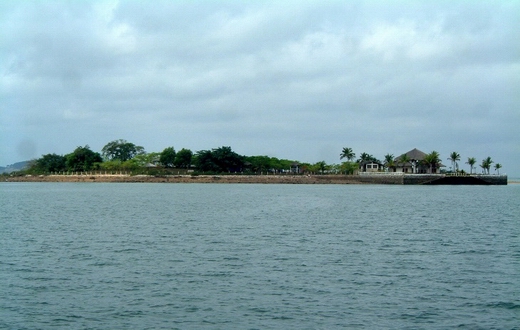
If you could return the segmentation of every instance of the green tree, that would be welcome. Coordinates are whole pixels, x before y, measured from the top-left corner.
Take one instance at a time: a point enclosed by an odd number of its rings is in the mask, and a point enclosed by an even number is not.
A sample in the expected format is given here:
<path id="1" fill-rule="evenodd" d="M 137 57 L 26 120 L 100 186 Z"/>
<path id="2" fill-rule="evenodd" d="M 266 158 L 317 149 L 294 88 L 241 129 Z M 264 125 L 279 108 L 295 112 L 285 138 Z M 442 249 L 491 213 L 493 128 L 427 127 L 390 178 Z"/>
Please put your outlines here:
<path id="1" fill-rule="evenodd" d="M 440 155 L 437 151 L 433 151 L 430 153 L 425 155 L 423 161 L 425 165 L 429 166 L 430 173 L 432 173 L 436 172 L 436 168 L 440 165 Z"/>
<path id="2" fill-rule="evenodd" d="M 403 168 L 403 173 L 404 171 L 404 169 L 407 163 L 411 161 L 410 157 L 406 154 L 404 154 L 400 156 L 398 160 L 398 164 L 401 164 Z"/>
<path id="3" fill-rule="evenodd" d="M 87 171 L 95 169 L 103 160 L 100 154 L 96 152 L 92 151 L 88 145 L 84 147 L 78 147 L 71 153 L 65 156 L 67 169 L 71 171 Z"/>
<path id="4" fill-rule="evenodd" d="M 500 171 L 499 171 L 502 166 L 500 163 L 496 163 L 494 167 L 497 172 L 498 175 L 500 175 Z"/>
<path id="5" fill-rule="evenodd" d="M 273 169 L 273 167 L 271 163 L 271 158 L 267 156 L 246 156 L 244 160 L 248 163 L 251 170 L 251 171 L 255 172 L 259 172 L 261 173 L 268 170 Z"/>
<path id="6" fill-rule="evenodd" d="M 489 156 L 484 159 L 483 159 L 481 164 L 480 167 L 483 168 L 484 172 L 488 174 L 490 174 L 490 169 L 491 165 L 493 162 L 491 158 Z"/>
<path id="7" fill-rule="evenodd" d="M 355 162 L 347 161 L 349 162 L 343 162 L 341 165 L 341 171 L 348 175 L 352 174 L 356 173 L 355 172 L 358 168 L 358 164 Z"/>
<path id="8" fill-rule="evenodd" d="M 395 158 L 393 154 L 387 154 L 384 156 L 385 162 L 385 166 L 389 169 L 395 168 L 395 162 L 394 160 Z"/>
<path id="9" fill-rule="evenodd" d="M 466 164 L 469 164 L 470 166 L 470 173 L 471 175 L 475 164 L 477 163 L 476 158 L 472 157 L 468 157 Z"/>
<path id="10" fill-rule="evenodd" d="M 139 154 L 132 158 L 131 161 L 132 161 L 139 167 L 145 167 L 150 165 L 154 165 L 159 162 L 160 162 L 160 157 L 161 153 L 156 152 L 152 152 L 150 153 L 145 153 Z"/>
<path id="11" fill-rule="evenodd" d="M 219 170 L 218 166 L 215 161 L 212 153 L 211 150 L 201 150 L 196 152 L 194 159 L 195 165 L 198 171 L 207 172 L 218 172 Z"/>
<path id="12" fill-rule="evenodd" d="M 341 165 L 339 164 L 332 164 L 328 165 L 329 167 L 329 171 L 332 173 L 336 174 L 341 173 L 342 169 L 341 171 Z"/>
<path id="13" fill-rule="evenodd" d="M 212 150 L 212 153 L 217 164 L 221 172 L 238 172 L 242 171 L 244 164 L 244 157 L 239 155 L 232 151 L 231 147 L 227 146 L 223 146 Z"/>
<path id="14" fill-rule="evenodd" d="M 220 173 L 223 172 L 238 172 L 242 171 L 244 164 L 244 157 L 239 155 L 232 151 L 231 147 L 225 146 L 215 149 L 198 151 L 195 156 L 195 162 L 196 168 L 200 171 L 207 171 Z"/>
<path id="15" fill-rule="evenodd" d="M 64 156 L 53 153 L 54 154 L 47 154 L 36 160 L 31 167 L 30 170 L 39 173 L 59 172 L 66 170 L 66 159 Z"/>
<path id="16" fill-rule="evenodd" d="M 355 154 L 352 149 L 353 148 L 345 147 L 342 149 L 342 153 L 340 155 L 340 159 L 346 158 L 349 162 L 355 159 Z"/>
<path id="17" fill-rule="evenodd" d="M 193 153 L 191 150 L 183 148 L 177 153 L 175 158 L 174 165 L 181 168 L 188 168 L 191 166 L 192 162 Z"/>
<path id="18" fill-rule="evenodd" d="M 137 155 L 146 153 L 142 146 L 138 146 L 123 139 L 118 139 L 120 140 L 115 140 L 108 143 L 103 147 L 102 151 L 102 155 L 108 160 L 118 160 L 124 162 L 131 159 Z"/>
<path id="19" fill-rule="evenodd" d="M 313 168 L 317 170 L 315 171 L 323 174 L 327 171 L 329 167 L 326 163 L 325 161 L 319 161 L 313 165 Z"/>
<path id="20" fill-rule="evenodd" d="M 371 155 L 367 153 L 363 152 L 362 154 L 361 152 L 360 158 L 356 161 L 359 163 L 370 161 L 374 159 L 375 158 Z"/>
<path id="21" fill-rule="evenodd" d="M 168 168 L 170 168 L 174 166 L 175 165 L 176 153 L 174 149 L 174 147 L 166 147 L 160 154 L 159 162 L 164 166 Z"/>
<path id="22" fill-rule="evenodd" d="M 460 159 L 460 154 L 456 152 L 452 152 L 449 157 L 448 160 L 450 160 L 452 163 L 452 167 L 454 172 L 456 172 L 458 169 L 458 165 L 457 161 L 461 160 Z"/>
<path id="23" fill-rule="evenodd" d="M 122 169 L 122 163 L 118 160 L 115 160 L 111 161 L 106 161 L 102 162 L 99 166 L 99 169 L 105 171 L 121 171 Z"/>

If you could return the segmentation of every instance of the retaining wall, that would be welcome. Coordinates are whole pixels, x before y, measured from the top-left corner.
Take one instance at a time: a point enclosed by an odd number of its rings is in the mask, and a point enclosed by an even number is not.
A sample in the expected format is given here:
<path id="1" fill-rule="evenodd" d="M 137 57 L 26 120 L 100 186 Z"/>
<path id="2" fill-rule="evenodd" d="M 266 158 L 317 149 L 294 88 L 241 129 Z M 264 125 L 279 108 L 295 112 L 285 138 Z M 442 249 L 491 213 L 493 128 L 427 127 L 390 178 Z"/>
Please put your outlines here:
<path id="1" fill-rule="evenodd" d="M 53 175 L 5 177 L 4 181 L 21 182 L 137 182 L 202 183 L 268 183 L 291 184 L 390 184 L 407 185 L 430 184 L 451 184 L 455 185 L 476 184 L 507 185 L 507 175 L 481 175 L 452 177 L 441 174 L 405 174 L 375 173 L 373 174 L 347 175 L 238 175 L 192 176 L 188 175 L 160 176 L 136 175 L 137 176 L 121 175 Z"/>

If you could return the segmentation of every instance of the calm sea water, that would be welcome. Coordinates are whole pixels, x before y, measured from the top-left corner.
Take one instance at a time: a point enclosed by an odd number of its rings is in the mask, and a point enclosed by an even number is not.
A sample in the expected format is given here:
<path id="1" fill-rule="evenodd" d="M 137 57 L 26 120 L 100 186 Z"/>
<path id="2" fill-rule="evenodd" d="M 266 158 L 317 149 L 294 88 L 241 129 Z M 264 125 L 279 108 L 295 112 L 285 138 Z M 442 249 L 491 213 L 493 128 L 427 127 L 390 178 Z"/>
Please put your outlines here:
<path id="1" fill-rule="evenodd" d="M 344 328 L 427 329 L 520 329 L 520 185 L 496 186 L 292 185 L 38 183 L 0 183 L 0 329 L 55 329 L 335 329 Z"/>

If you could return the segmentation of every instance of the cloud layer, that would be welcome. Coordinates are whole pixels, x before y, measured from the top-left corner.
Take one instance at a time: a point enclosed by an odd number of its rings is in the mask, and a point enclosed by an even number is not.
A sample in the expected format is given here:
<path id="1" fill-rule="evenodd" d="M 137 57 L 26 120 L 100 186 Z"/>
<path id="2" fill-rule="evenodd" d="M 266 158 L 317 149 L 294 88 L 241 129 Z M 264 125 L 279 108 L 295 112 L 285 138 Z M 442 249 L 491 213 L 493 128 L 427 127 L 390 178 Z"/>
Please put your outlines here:
<path id="1" fill-rule="evenodd" d="M 515 1 L 487 2 L 334 2 L 276 3 L 162 1 L 151 3 L 136 1 L 64 2 L 9 1 L 0 4 L 0 112 L 1 165 L 48 153 L 68 153 L 77 146 L 88 144 L 96 151 L 112 140 L 122 138 L 143 146 L 148 151 L 160 151 L 168 146 L 198 150 L 228 145 L 239 153 L 250 155 L 264 154 L 308 162 L 323 160 L 337 164 L 342 147 L 352 147 L 356 153 L 367 152 L 381 159 L 386 152 L 398 155 L 416 147 L 426 152 L 438 150 L 445 159 L 451 151 L 458 151 L 463 158 L 492 156 L 508 172 L 519 175 L 520 149 L 520 40 L 520 4 Z"/>

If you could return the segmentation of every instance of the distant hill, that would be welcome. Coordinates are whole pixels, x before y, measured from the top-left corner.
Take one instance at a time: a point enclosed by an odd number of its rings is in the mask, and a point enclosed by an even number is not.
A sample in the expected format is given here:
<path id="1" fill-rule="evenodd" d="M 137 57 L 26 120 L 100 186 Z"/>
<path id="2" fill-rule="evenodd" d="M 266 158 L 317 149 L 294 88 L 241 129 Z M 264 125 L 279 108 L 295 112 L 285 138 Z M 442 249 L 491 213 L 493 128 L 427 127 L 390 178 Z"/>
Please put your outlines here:
<path id="1" fill-rule="evenodd" d="M 15 171 L 19 171 L 27 168 L 30 162 L 31 161 L 21 161 L 23 162 L 19 162 L 9 165 L 8 165 L 5 167 L 0 166 L 0 174 L 3 173 L 10 173 Z"/>

